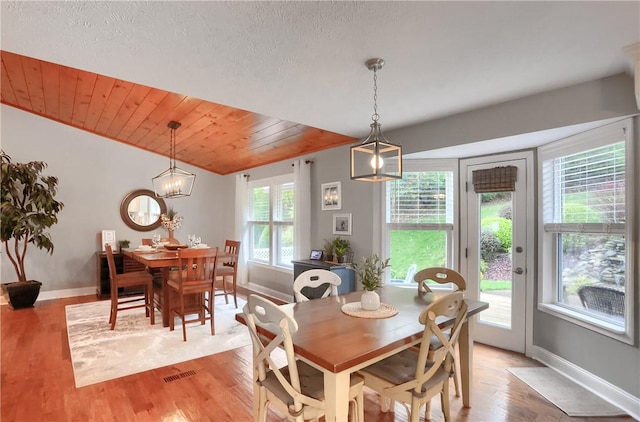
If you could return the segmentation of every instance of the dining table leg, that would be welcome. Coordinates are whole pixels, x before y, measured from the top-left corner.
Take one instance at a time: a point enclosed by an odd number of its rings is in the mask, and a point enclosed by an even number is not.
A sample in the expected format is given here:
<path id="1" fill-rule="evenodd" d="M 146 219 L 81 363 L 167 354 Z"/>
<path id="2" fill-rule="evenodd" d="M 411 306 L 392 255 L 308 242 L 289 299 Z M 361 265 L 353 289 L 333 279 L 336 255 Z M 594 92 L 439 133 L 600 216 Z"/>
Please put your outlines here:
<path id="1" fill-rule="evenodd" d="M 463 407 L 467 408 L 471 407 L 471 383 L 473 379 L 472 368 L 473 370 L 473 325 L 475 317 L 471 317 L 462 325 L 459 337 L 459 360 L 461 376 L 461 384 Z"/>
<path id="2" fill-rule="evenodd" d="M 169 273 L 170 269 L 165 267 L 166 268 L 162 268 L 162 302 L 162 315 L 163 327 L 169 327 L 170 309 L 170 288 L 168 287 Z"/>
<path id="3" fill-rule="evenodd" d="M 326 371 L 324 374 L 324 388 L 326 404 L 325 413 L 325 421 L 329 422 L 338 421 L 340 422 L 348 420 L 349 408 L 349 399 L 350 379 L 351 375 L 348 371 L 344 371 L 337 373 Z"/>

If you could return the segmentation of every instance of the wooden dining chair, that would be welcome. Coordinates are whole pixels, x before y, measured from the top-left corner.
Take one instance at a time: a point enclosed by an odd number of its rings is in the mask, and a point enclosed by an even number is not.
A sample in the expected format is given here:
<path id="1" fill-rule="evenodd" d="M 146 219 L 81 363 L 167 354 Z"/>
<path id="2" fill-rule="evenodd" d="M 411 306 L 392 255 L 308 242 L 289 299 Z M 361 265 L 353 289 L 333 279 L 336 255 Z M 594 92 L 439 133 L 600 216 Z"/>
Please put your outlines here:
<path id="1" fill-rule="evenodd" d="M 179 317 L 182 323 L 183 341 L 187 341 L 186 324 L 197 321 L 203 325 L 210 319 L 211 335 L 215 335 L 214 314 L 213 300 L 205 300 L 205 293 L 212 299 L 214 292 L 214 283 L 216 271 L 217 247 L 202 249 L 179 249 L 178 254 L 178 268 L 170 273 L 167 285 L 171 290 L 169 297 L 169 322 L 170 330 L 174 331 L 175 316 Z M 187 319 L 187 315 L 198 314 L 198 319 Z"/>
<path id="2" fill-rule="evenodd" d="M 221 280 L 221 290 L 214 295 L 224 295 L 226 304 L 229 303 L 227 295 L 232 293 L 234 300 L 234 305 L 236 309 L 238 307 L 237 300 L 237 267 L 241 241 L 225 240 L 224 254 L 230 256 L 219 259 L 216 276 L 219 282 Z M 229 287 L 228 282 L 232 285 Z"/>
<path id="3" fill-rule="evenodd" d="M 325 412 L 324 376 L 322 372 L 295 357 L 291 335 L 298 331 L 298 326 L 294 318 L 268 299 L 252 294 L 243 308 L 246 322 L 250 333 L 253 347 L 254 420 L 266 422 L 268 406 L 272 405 L 285 415 L 291 421 L 318 420 Z M 363 378 L 353 373 L 351 377 L 349 393 L 350 408 L 353 420 L 364 422 Z M 276 338 L 268 339 L 258 333 L 260 327 L 276 334 Z M 287 364 L 281 367 L 277 364 L 281 359 L 280 347 L 284 350 Z"/>
<path id="4" fill-rule="evenodd" d="M 430 305 L 419 315 L 419 322 L 425 326 L 420 347 L 407 349 L 362 369 L 358 373 L 364 377 L 365 385 L 376 391 L 383 397 L 403 404 L 408 413 L 409 420 L 413 422 L 420 421 L 420 408 L 430 402 L 432 398 L 439 394 L 445 422 L 450 420 L 449 391 L 449 378 L 452 370 L 454 351 L 462 326 L 467 316 L 467 306 L 460 291 L 444 296 Z M 456 317 L 449 333 L 442 332 L 436 321 L 440 317 Z M 431 340 L 434 335 L 443 345 L 434 351 L 429 359 Z M 425 412 L 425 420 L 430 419 L 430 415 Z"/>
<path id="5" fill-rule="evenodd" d="M 312 269 L 303 272 L 298 275 L 294 281 L 293 288 L 296 302 L 304 302 L 312 299 L 303 293 L 303 288 L 317 288 L 321 286 L 326 285 L 325 289 L 320 297 L 323 298 L 330 296 L 338 296 L 338 286 L 340 286 L 342 280 L 336 273 L 322 269 Z"/>
<path id="6" fill-rule="evenodd" d="M 414 279 L 418 284 L 418 292 L 430 292 L 431 290 L 426 282 L 431 281 L 440 284 L 445 284 L 452 283 L 456 291 L 466 291 L 466 281 L 460 273 L 452 269 L 443 267 L 431 267 L 422 270 L 415 274 Z M 460 377 L 457 360 L 454 360 L 454 382 L 456 397 L 460 397 Z M 431 352 L 441 346 L 437 338 L 433 338 L 431 344 Z"/>
<path id="7" fill-rule="evenodd" d="M 105 247 L 110 277 L 110 299 L 111 301 L 109 321 L 111 330 L 114 330 L 118 311 L 139 308 L 146 308 L 146 317 L 150 317 L 150 322 L 152 326 L 155 322 L 153 292 L 153 277 L 145 271 L 135 271 L 118 274 L 116 268 L 115 262 L 112 249 L 110 245 L 106 243 Z M 141 297 L 138 293 L 137 295 L 119 297 L 119 289 L 140 289 L 144 292 Z"/>
<path id="8" fill-rule="evenodd" d="M 153 244 L 153 242 L 151 238 L 142 238 L 141 240 L 141 244 L 144 245 L 152 246 Z"/>

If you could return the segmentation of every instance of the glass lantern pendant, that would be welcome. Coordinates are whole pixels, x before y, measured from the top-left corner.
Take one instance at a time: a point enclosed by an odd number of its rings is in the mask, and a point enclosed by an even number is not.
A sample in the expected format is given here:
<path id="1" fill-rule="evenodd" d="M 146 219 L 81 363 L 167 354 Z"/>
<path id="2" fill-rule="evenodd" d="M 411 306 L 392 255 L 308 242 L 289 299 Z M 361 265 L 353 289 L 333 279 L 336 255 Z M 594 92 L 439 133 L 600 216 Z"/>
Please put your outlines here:
<path id="1" fill-rule="evenodd" d="M 168 169 L 152 179 L 154 189 L 156 197 L 167 198 L 177 198 L 191 195 L 196 175 L 187 171 L 176 167 L 175 160 L 176 147 L 175 146 L 175 130 L 181 126 L 180 122 L 171 121 L 168 125 L 171 131 L 170 148 L 170 165 Z"/>
<path id="2" fill-rule="evenodd" d="M 376 58 L 369 60 L 365 63 L 368 69 L 374 71 L 374 113 L 372 117 L 373 122 L 368 136 L 362 140 L 360 144 L 351 147 L 351 179 L 364 181 L 379 182 L 402 178 L 402 147 L 392 143 L 386 139 L 381 130 L 381 126 L 378 121 L 380 117 L 377 112 L 377 70 L 381 69 L 385 63 L 383 59 Z"/>

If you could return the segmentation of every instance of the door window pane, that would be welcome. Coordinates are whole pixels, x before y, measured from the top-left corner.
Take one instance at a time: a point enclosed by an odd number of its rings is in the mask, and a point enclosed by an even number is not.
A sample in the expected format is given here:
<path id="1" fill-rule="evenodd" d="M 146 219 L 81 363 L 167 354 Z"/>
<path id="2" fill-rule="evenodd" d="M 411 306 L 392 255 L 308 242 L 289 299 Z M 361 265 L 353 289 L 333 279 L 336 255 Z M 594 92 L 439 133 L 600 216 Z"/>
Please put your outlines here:
<path id="1" fill-rule="evenodd" d="M 512 216 L 512 192 L 489 192 L 480 194 L 480 300 L 488 302 L 490 305 L 488 310 L 481 313 L 480 317 L 481 321 L 500 325 L 509 328 L 511 327 L 512 305 L 512 279 L 513 275 L 512 264 L 512 241 L 513 237 Z"/>

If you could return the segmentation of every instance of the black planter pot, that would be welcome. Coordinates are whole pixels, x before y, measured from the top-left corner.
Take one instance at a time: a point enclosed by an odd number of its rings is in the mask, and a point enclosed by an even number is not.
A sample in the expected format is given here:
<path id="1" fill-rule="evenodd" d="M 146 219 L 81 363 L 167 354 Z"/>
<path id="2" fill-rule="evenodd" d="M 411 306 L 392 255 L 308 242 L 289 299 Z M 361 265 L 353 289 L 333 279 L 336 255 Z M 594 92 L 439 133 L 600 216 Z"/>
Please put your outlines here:
<path id="1" fill-rule="evenodd" d="M 30 280 L 25 283 L 16 282 L 3 284 L 3 288 L 7 291 L 9 298 L 9 303 L 13 309 L 19 309 L 32 307 L 37 299 L 42 283 L 34 280 Z"/>

